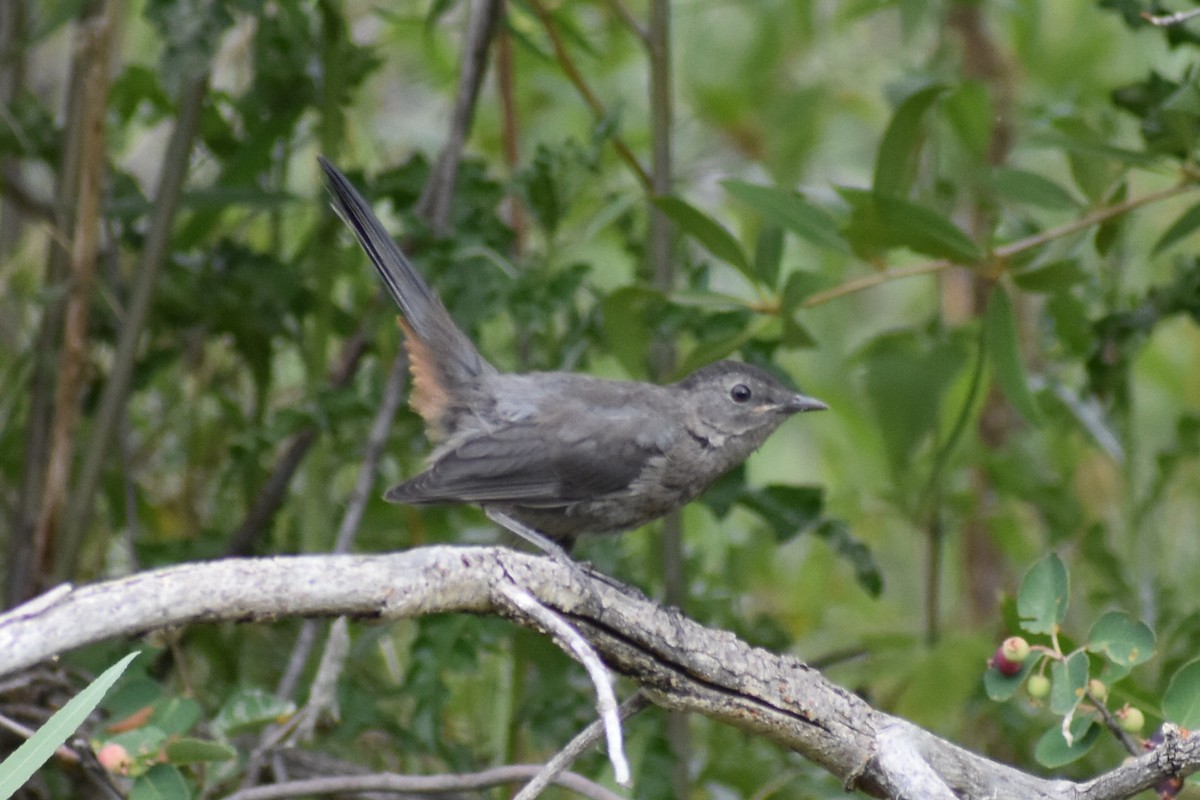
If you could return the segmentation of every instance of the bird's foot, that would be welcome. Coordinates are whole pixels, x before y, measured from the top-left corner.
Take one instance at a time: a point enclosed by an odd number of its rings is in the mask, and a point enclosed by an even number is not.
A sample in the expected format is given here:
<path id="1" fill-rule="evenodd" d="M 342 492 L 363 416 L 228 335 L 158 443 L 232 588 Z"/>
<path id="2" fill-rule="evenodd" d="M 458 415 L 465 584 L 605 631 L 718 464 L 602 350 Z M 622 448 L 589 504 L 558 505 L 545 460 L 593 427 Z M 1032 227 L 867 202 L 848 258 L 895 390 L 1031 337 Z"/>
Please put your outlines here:
<path id="1" fill-rule="evenodd" d="M 507 530 L 532 544 L 557 563 L 567 568 L 579 579 L 586 584 L 589 572 L 594 577 L 603 577 L 601 573 L 595 571 L 589 565 L 586 570 L 559 544 L 540 532 L 505 513 L 492 508 L 485 508 L 485 512 L 490 519 Z"/>

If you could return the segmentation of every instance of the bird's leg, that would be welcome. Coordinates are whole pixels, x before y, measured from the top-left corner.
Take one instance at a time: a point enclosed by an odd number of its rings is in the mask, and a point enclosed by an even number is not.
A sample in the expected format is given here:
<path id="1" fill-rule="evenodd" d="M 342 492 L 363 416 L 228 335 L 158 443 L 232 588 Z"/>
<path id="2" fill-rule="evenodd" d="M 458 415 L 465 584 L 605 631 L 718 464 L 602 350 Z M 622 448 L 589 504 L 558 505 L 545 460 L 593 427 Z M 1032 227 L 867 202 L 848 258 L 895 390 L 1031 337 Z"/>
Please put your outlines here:
<path id="1" fill-rule="evenodd" d="M 629 592 L 632 588 L 596 570 L 588 563 L 581 563 L 572 558 L 566 550 L 548 537 L 533 528 L 522 523 L 502 511 L 485 507 L 485 513 L 491 520 L 512 533 L 526 540 L 541 550 L 556 562 L 566 567 L 587 586 L 588 578 L 596 578 L 624 592 Z"/>
<path id="2" fill-rule="evenodd" d="M 518 521 L 509 515 L 493 508 L 485 508 L 485 513 L 491 520 L 512 533 L 524 539 L 560 563 L 567 565 L 576 565 L 565 549 L 538 531 Z"/>

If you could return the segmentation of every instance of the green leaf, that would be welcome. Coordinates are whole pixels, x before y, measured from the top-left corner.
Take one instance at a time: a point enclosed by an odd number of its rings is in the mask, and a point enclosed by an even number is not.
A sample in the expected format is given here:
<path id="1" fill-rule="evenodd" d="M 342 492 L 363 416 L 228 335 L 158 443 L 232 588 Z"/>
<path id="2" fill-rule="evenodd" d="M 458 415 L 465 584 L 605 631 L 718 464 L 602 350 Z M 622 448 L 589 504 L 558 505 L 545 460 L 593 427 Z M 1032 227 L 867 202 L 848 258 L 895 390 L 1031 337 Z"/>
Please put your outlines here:
<path id="1" fill-rule="evenodd" d="M 745 464 L 743 463 L 728 472 L 714 483 L 701 497 L 701 501 L 710 508 L 718 520 L 725 518 L 747 490 L 745 476 Z"/>
<path id="2" fill-rule="evenodd" d="M 136 713 L 144 713 L 147 708 L 161 702 L 163 697 L 163 690 L 161 685 L 144 677 L 131 674 L 117 687 L 105 697 L 101 707 L 109 714 L 112 721 L 119 722 Z"/>
<path id="3" fill-rule="evenodd" d="M 1156 255 L 1181 240 L 1188 236 L 1200 227 L 1200 202 L 1184 211 L 1161 236 L 1152 248 L 1152 255 Z"/>
<path id="4" fill-rule="evenodd" d="M 824 506 L 824 493 L 820 487 L 802 487 L 777 484 L 746 492 L 739 501 L 764 519 L 772 529 L 777 543 L 783 543 L 796 536 L 820 519 Z"/>
<path id="5" fill-rule="evenodd" d="M 129 800 L 190 800 L 191 794 L 187 783 L 178 769 L 171 764 L 157 764 L 140 777 L 135 780 L 129 795 Z"/>
<path id="6" fill-rule="evenodd" d="M 170 697 L 155 704 L 154 712 L 151 718 L 151 723 L 172 735 L 181 735 L 187 732 L 199 721 L 203 714 L 202 708 L 198 702 L 190 698 L 184 697 Z"/>
<path id="7" fill-rule="evenodd" d="M 993 129 L 992 104 L 985 84 L 977 80 L 961 81 L 948 95 L 941 105 L 940 115 L 947 120 L 962 142 L 978 160 L 983 161 L 990 143 Z"/>
<path id="8" fill-rule="evenodd" d="M 59 710 L 29 739 L 0 764 L 0 797 L 8 797 L 15 793 L 53 754 L 79 727 L 99 704 L 107 692 L 140 651 L 134 651 L 109 668 Z"/>
<path id="9" fill-rule="evenodd" d="M 842 520 L 823 517 L 824 495 L 822 488 L 771 485 L 761 489 L 748 489 L 745 484 L 745 466 L 741 465 L 720 479 L 705 494 L 703 500 L 718 518 L 724 518 L 736 503 L 755 512 L 770 525 L 777 541 L 784 542 L 810 528 L 813 534 L 822 539 L 835 554 L 847 561 L 854 570 L 857 582 L 874 597 L 882 592 L 882 574 L 869 548 L 851 533 L 849 526 Z"/>
<path id="10" fill-rule="evenodd" d="M 1128 227 L 1128 219 L 1126 215 L 1116 215 L 1100 223 L 1093 238 L 1093 245 L 1098 255 L 1105 256 L 1111 252 L 1113 247 L 1123 240 L 1122 232 Z M 1128 180 L 1122 179 L 1104 197 L 1100 205 L 1111 207 L 1127 202 L 1129 195 L 1129 185 Z"/>
<path id="11" fill-rule="evenodd" d="M 1101 132 L 1094 130 L 1089 123 L 1079 118 L 1060 118 L 1053 122 L 1056 132 L 1047 131 L 1033 137 L 1034 142 L 1038 144 L 1044 143 L 1055 151 L 1066 153 L 1072 176 L 1076 184 L 1090 200 L 1097 202 L 1125 167 L 1116 161 L 1121 158 L 1114 148 L 1107 144 Z"/>
<path id="12" fill-rule="evenodd" d="M 1062 292 L 1051 296 L 1046 308 L 1053 323 L 1054 331 L 1062 345 L 1078 357 L 1090 352 L 1095 340 L 1088 307 L 1072 293 Z"/>
<path id="13" fill-rule="evenodd" d="M 753 281 L 755 276 L 744 251 L 735 237 L 725 228 L 708 215 L 678 197 L 670 196 L 659 196 L 651 199 L 652 204 L 665 214 L 685 233 L 693 238 L 714 256 L 732 265 Z"/>
<path id="14" fill-rule="evenodd" d="M 957 341 L 949 340 L 930 343 L 915 332 L 886 333 L 869 343 L 863 354 L 865 365 L 865 388 L 884 444 L 889 465 L 897 476 L 912 475 L 911 454 L 934 431 L 939 421 L 943 394 L 967 363 L 965 351 Z"/>
<path id="15" fill-rule="evenodd" d="M 154 725 L 147 724 L 130 730 L 121 732 L 105 739 L 106 744 L 111 743 L 121 745 L 132 758 L 141 763 L 141 769 L 148 769 L 158 758 L 169 737 L 167 733 Z"/>
<path id="16" fill-rule="evenodd" d="M 783 229 L 778 226 L 774 225 L 767 225 L 760 232 L 757 238 L 755 250 L 754 263 L 755 274 L 764 285 L 775 287 L 777 282 L 784 249 Z"/>
<path id="17" fill-rule="evenodd" d="M 166 744 L 165 751 L 168 762 L 177 765 L 184 765 L 196 763 L 227 761 L 236 759 L 238 754 L 236 749 L 226 744 L 209 740 L 186 737 L 173 740 Z"/>
<path id="18" fill-rule="evenodd" d="M 890 665 L 896 682 L 895 692 L 889 692 L 888 710 L 914 723 L 935 730 L 946 730 L 962 723 L 963 709 L 974 704 L 978 691 L 977 670 L 979 664 L 993 644 L 982 627 L 956 635 L 947 630 L 935 645 L 913 647 L 914 654 Z"/>
<path id="19" fill-rule="evenodd" d="M 986 693 L 991 700 L 998 702 L 1005 702 L 1015 694 L 1031 671 L 1036 667 L 1041 659 L 1031 656 L 1023 663 L 1019 672 L 1011 676 L 1006 676 L 996 669 L 990 667 L 984 671 L 984 685 Z"/>
<path id="20" fill-rule="evenodd" d="M 946 217 L 928 208 L 898 197 L 881 195 L 870 191 L 838 186 L 837 191 L 850 205 L 852 209 L 851 219 L 843 232 L 856 253 L 866 258 L 876 257 L 880 252 L 899 247 L 907 247 L 915 252 L 964 264 L 973 264 L 983 259 L 985 253 L 971 238 Z"/>
<path id="21" fill-rule="evenodd" d="M 854 536 L 848 523 L 839 519 L 826 519 L 818 525 L 813 534 L 825 541 L 836 554 L 848 562 L 854 570 L 857 582 L 873 597 L 878 597 L 882 593 L 883 583 L 882 573 L 871 551 L 862 540 Z"/>
<path id="22" fill-rule="evenodd" d="M 1099 653 L 1115 664 L 1125 667 L 1132 667 L 1145 662 L 1153 657 L 1156 641 L 1154 632 L 1142 622 L 1133 620 L 1127 613 L 1119 611 L 1110 611 L 1102 616 L 1094 623 L 1088 636 L 1087 649 L 1092 652 Z"/>
<path id="23" fill-rule="evenodd" d="M 1062 259 L 1038 267 L 1013 274 L 1013 279 L 1017 286 L 1026 291 L 1050 294 L 1059 293 L 1087 279 L 1087 273 L 1080 267 L 1077 259 Z"/>
<path id="24" fill-rule="evenodd" d="M 924 119 L 926 112 L 946 89 L 944 85 L 933 85 L 918 90 L 909 95 L 897 108 L 884 134 L 877 152 L 873 183 L 873 190 L 879 194 L 898 197 L 907 196 L 917 172 L 921 146 L 925 134 Z"/>
<path id="25" fill-rule="evenodd" d="M 1049 698 L 1049 708 L 1054 714 L 1065 715 L 1071 712 L 1083 698 L 1088 680 L 1088 657 L 1084 651 L 1076 651 L 1064 661 L 1055 662 L 1050 666 L 1051 690 Z"/>
<path id="26" fill-rule="evenodd" d="M 1183 727 L 1193 729 L 1200 727 L 1200 658 L 1187 663 L 1173 675 L 1163 697 L 1162 706 L 1164 716 L 1169 720 Z"/>
<path id="27" fill-rule="evenodd" d="M 228 698 L 214 720 L 215 727 L 226 737 L 267 724 L 281 721 L 295 713 L 296 708 L 294 703 L 280 698 L 272 693 L 256 688 L 249 688 L 236 691 Z"/>
<path id="28" fill-rule="evenodd" d="M 1017 607 L 1023 628 L 1029 632 L 1049 634 L 1055 633 L 1065 617 L 1068 605 L 1069 583 L 1066 567 L 1056 554 L 1050 553 L 1039 560 L 1028 570 L 1022 580 L 1017 597 Z"/>
<path id="29" fill-rule="evenodd" d="M 781 311 L 790 312 L 798 310 L 803 301 L 816 292 L 829 288 L 831 282 L 827 276 L 807 270 L 794 270 L 788 275 L 780 295 Z"/>
<path id="30" fill-rule="evenodd" d="M 676 368 L 676 374 L 682 376 L 702 366 L 727 357 L 760 334 L 768 326 L 775 322 L 773 317 L 756 315 L 745 325 L 733 333 L 699 343 L 681 359 Z"/>
<path id="31" fill-rule="evenodd" d="M 781 345 L 787 348 L 798 349 L 815 347 L 817 343 L 816 339 L 808 329 L 800 322 L 798 313 L 783 313 L 781 317 L 782 329 L 780 340 Z"/>
<path id="32" fill-rule="evenodd" d="M 1069 191 L 1055 182 L 1037 173 L 1010 168 L 1000 167 L 994 170 L 991 177 L 992 188 L 999 194 L 1012 201 L 1041 208 L 1066 210 L 1077 209 L 1081 204 Z"/>
<path id="33" fill-rule="evenodd" d="M 521 189 L 529 209 L 541 225 L 552 235 L 556 232 L 566 212 L 565 204 L 558 177 L 563 168 L 555 151 L 543 144 L 539 144 L 529 166 L 518 174 L 516 182 Z"/>
<path id="34" fill-rule="evenodd" d="M 663 296 L 655 290 L 642 286 L 626 286 L 607 295 L 602 304 L 603 317 L 602 328 L 607 347 L 628 373 L 635 376 L 645 374 L 647 365 L 646 359 L 652 337 L 649 321 L 649 310 L 661 306 Z"/>
<path id="35" fill-rule="evenodd" d="M 997 384 L 1015 408 L 1030 424 L 1040 425 L 1042 417 L 1028 384 L 1020 354 L 1016 322 L 1011 302 L 1005 289 L 997 284 L 992 290 L 989 298 L 984 321 L 987 346 Z"/>
<path id="36" fill-rule="evenodd" d="M 1049 768 L 1057 768 L 1073 762 L 1087 753 L 1097 741 L 1101 733 L 1101 727 L 1095 724 L 1091 717 L 1081 717 L 1072 720 L 1069 726 L 1072 737 L 1072 743 L 1068 744 L 1062 734 L 1061 726 L 1057 725 L 1047 731 L 1039 740 L 1035 749 L 1035 757 L 1040 764 Z"/>
<path id="37" fill-rule="evenodd" d="M 1161 159 L 1144 151 L 1132 150 L 1111 145 L 1103 133 L 1096 131 L 1087 123 L 1076 117 L 1065 117 L 1053 121 L 1053 130 L 1039 131 L 1029 137 L 1029 145 L 1056 150 L 1063 150 L 1091 161 L 1112 160 L 1129 167 L 1151 169 L 1160 163 Z"/>
<path id="38" fill-rule="evenodd" d="M 811 204 L 796 192 L 777 188 L 757 185 L 734 180 L 723 180 L 722 185 L 731 195 L 755 209 L 768 223 L 791 231 L 815 246 L 849 255 L 850 249 L 838 230 L 838 225 L 827 212 Z"/>
<path id="39" fill-rule="evenodd" d="M 708 312 L 745 312 L 751 310 L 750 306 L 745 298 L 723 293 L 706 290 L 685 290 L 670 293 L 667 299 L 673 304 L 686 307 L 702 309 Z M 655 290 L 638 289 L 643 292 L 652 292 Z M 628 336 L 628 331 L 622 335 Z"/>

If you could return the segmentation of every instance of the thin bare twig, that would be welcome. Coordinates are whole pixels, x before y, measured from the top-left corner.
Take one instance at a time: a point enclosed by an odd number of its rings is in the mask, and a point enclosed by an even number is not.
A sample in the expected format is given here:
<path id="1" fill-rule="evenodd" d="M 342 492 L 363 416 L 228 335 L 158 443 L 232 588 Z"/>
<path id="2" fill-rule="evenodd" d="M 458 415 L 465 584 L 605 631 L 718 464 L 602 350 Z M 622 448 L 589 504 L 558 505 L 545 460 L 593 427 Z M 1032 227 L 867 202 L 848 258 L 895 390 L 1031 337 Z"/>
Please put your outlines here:
<path id="1" fill-rule="evenodd" d="M 633 14 L 631 10 L 620 0 L 607 0 L 607 3 L 622 21 L 639 39 L 645 48 L 649 49 L 651 44 L 651 37 L 646 27 L 641 24 Z"/>
<path id="2" fill-rule="evenodd" d="M 649 102 L 652 136 L 651 177 L 653 194 L 661 196 L 673 192 L 673 142 L 674 106 L 671 45 L 671 3 L 667 0 L 650 0 L 648 12 L 648 23 L 644 32 L 649 71 Z M 684 565 L 682 513 L 674 511 L 663 519 L 662 551 L 665 600 L 672 605 L 686 609 L 687 594 Z M 651 208 L 647 245 L 656 289 L 669 294 L 676 288 L 675 227 L 671 220 L 657 208 Z M 692 740 L 687 714 L 683 712 L 668 712 L 665 734 L 672 754 L 670 777 L 673 793 L 680 798 L 692 795 L 690 768 Z M 662 380 L 674 372 L 677 364 L 677 353 L 669 337 L 657 337 L 650 354 L 652 371 L 656 379 Z"/>
<path id="3" fill-rule="evenodd" d="M 603 120 L 608 113 L 568 53 L 552 17 L 541 0 L 529 0 L 529 4 L 534 10 L 547 33 L 555 53 L 555 57 L 564 73 L 588 106 L 597 120 Z M 653 183 L 650 176 L 640 163 L 630 147 L 622 138 L 614 134 L 610 140 L 618 155 L 634 173 L 645 191 L 652 191 Z"/>
<path id="4" fill-rule="evenodd" d="M 559 778 L 574 761 L 601 739 L 605 732 L 603 721 L 597 720 L 588 726 L 554 756 L 530 782 L 523 787 L 513 800 L 532 800 Z M 619 717 L 623 721 L 638 713 L 649 706 L 651 702 L 639 691 L 626 700 L 618 709 Z"/>
<path id="5" fill-rule="evenodd" d="M 355 540 L 376 476 L 381 458 L 396 415 L 403 400 L 407 371 L 407 358 L 402 351 L 393 360 L 375 416 L 372 422 L 355 486 L 347 500 L 346 510 L 339 528 L 333 551 L 337 553 L 349 552 Z"/>
<path id="6" fill-rule="evenodd" d="M 27 0 L 10 0 L 0 4 L 0 50 L 3 66 L 0 70 L 0 117 L 16 139 L 21 152 L 33 152 L 22 126 L 10 112 L 16 98 L 26 91 L 30 50 L 27 46 L 32 6 Z M 18 158 L 14 153 L 0 158 L 0 172 L 5 184 L 4 198 L 0 198 L 0 264 L 8 261 L 27 223 L 24 217 L 32 209 L 21 204 L 15 194 L 10 194 L 12 177 L 19 175 Z M 54 222 L 55 216 L 52 208 L 39 209 L 39 214 L 44 220 Z"/>
<path id="7" fill-rule="evenodd" d="M 519 162 L 519 125 L 517 115 L 517 103 L 515 91 L 515 69 L 513 61 L 512 36 L 507 25 L 501 24 L 497 31 L 496 71 L 498 92 L 501 108 L 501 140 L 504 160 L 510 176 L 516 172 Z M 509 221 L 514 236 L 513 255 L 520 254 L 524 250 L 527 223 L 523 206 L 517 191 L 511 191 L 506 198 Z M 500 11 L 504 16 L 506 7 Z"/>
<path id="8" fill-rule="evenodd" d="M 25 214 L 36 217 L 53 227 L 57 219 L 55 202 L 38 196 L 35 191 L 26 184 L 15 164 L 0 168 L 0 178 L 3 184 L 3 197 L 4 201 L 19 209 Z M 60 237 L 63 241 L 67 237 Z"/>
<path id="9" fill-rule="evenodd" d="M 67 303 L 66 287 L 69 276 L 69 236 L 78 202 L 82 153 L 79 143 L 83 138 L 87 108 L 88 49 L 74 48 L 64 109 L 65 117 L 62 153 L 54 191 L 54 203 L 49 210 L 54 218 L 50 231 L 43 282 L 51 291 L 43 311 L 33 356 L 25 439 L 21 459 L 21 484 L 12 519 L 6 555 L 6 603 L 12 605 L 35 595 L 46 569 L 39 555 L 47 549 L 35 536 L 49 460 L 51 432 L 54 416 L 54 393 L 58 364 L 58 357 Z M 79 28 L 84 29 L 105 10 L 98 2 L 89 2 L 80 9 Z"/>
<path id="10" fill-rule="evenodd" d="M 1091 690 L 1085 690 L 1084 696 L 1097 710 L 1106 726 L 1130 756 L 1138 756 L 1143 752 L 1131 735 L 1122 728 L 1119 722 L 1105 703 L 1097 698 Z"/>
<path id="11" fill-rule="evenodd" d="M 518 612 L 535 621 L 544 628 L 558 644 L 566 649 L 585 667 L 597 693 L 597 709 L 604 727 L 610 761 L 613 767 L 614 778 L 619 785 L 629 787 L 631 780 L 630 768 L 624 752 L 621 720 L 612 686 L 612 675 L 604 666 L 596 652 L 577 630 L 526 591 L 510 581 L 503 581 L 498 584 L 498 591 Z"/>
<path id="12" fill-rule="evenodd" d="M 147 320 L 160 269 L 166 260 L 172 228 L 190 162 L 190 156 L 208 86 L 208 74 L 204 73 L 185 80 L 179 98 L 179 113 L 168 144 L 150 218 L 149 229 L 137 268 L 133 293 L 120 331 L 111 369 L 103 390 L 78 477 L 64 520 L 59 557 L 55 565 L 55 577 L 60 581 L 74 573 L 83 536 L 93 511 L 95 492 L 124 408 L 138 349 Z"/>
<path id="13" fill-rule="evenodd" d="M 540 770 L 540 765 L 508 765 L 475 773 L 422 776 L 391 774 L 354 775 L 313 778 L 241 790 L 227 796 L 226 800 L 283 800 L 300 796 L 361 794 L 366 792 L 415 793 L 443 793 L 477 791 L 526 779 Z M 557 784 L 583 797 L 593 800 L 621 800 L 620 796 L 576 773 L 565 773 L 556 780 Z"/>
<path id="14" fill-rule="evenodd" d="M 75 435 L 81 412 L 80 406 L 88 359 L 88 321 L 99 250 L 101 199 L 106 164 L 104 126 L 109 84 L 108 69 L 109 49 L 115 24 L 115 3 L 108 3 L 101 15 L 78 29 L 76 47 L 84 63 L 84 104 L 80 137 L 74 146 L 80 151 L 77 201 L 70 243 L 70 277 L 54 403 L 54 413 L 35 536 L 35 564 L 44 567 L 51 554 L 68 498 L 71 467 L 75 452 Z"/>
<path id="15" fill-rule="evenodd" d="M 443 234 L 449 224 L 451 205 L 459 167 L 488 63 L 488 51 L 499 20 L 503 0 L 475 0 L 471 5 L 468 33 L 463 51 L 463 64 L 446 139 L 416 205 L 416 213 L 426 220 L 435 234 Z"/>
<path id="16" fill-rule="evenodd" d="M 1096 210 L 1074 221 L 1010 243 L 993 249 L 990 261 L 998 262 L 1129 212 L 1143 206 L 1170 199 L 1196 189 L 1197 184 L 1194 178 L 1189 177 L 1174 186 Z M 940 259 L 908 267 L 883 271 L 852 280 L 831 289 L 813 294 L 802 303 L 802 307 L 814 307 L 850 294 L 897 280 L 941 271 L 962 264 L 946 259 Z"/>
<path id="17" fill-rule="evenodd" d="M 1197 16 L 1200 16 L 1200 9 L 1199 9 L 1163 15 L 1155 15 L 1148 12 L 1142 12 L 1141 18 L 1153 25 L 1161 27 L 1179 25 Z"/>

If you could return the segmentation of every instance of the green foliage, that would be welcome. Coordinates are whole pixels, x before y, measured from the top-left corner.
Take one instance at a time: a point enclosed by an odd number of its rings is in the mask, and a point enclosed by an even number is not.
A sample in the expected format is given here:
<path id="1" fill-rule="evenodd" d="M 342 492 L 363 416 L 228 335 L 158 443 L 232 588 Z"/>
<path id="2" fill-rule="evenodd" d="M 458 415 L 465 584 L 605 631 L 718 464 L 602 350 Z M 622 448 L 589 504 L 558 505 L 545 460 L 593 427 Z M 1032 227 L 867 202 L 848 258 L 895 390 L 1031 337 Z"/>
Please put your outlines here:
<path id="1" fill-rule="evenodd" d="M 187 800 L 193 796 L 191 789 L 178 769 L 170 764 L 156 764 L 134 782 L 129 794 L 130 800 Z"/>
<path id="2" fill-rule="evenodd" d="M 933 434 L 941 419 L 941 400 L 965 365 L 967 356 L 959 340 L 932 338 L 915 331 L 901 331 L 884 335 L 871 342 L 861 357 L 866 369 L 865 380 L 866 397 L 876 417 L 886 450 L 889 464 L 897 476 L 911 474 L 911 459 L 917 447 Z"/>
<path id="3" fill-rule="evenodd" d="M 1016 320 L 1008 294 L 1002 286 L 995 286 L 991 291 L 984 317 L 984 335 L 997 383 L 1008 399 L 1027 421 L 1034 424 L 1040 423 L 1042 418 L 1030 389 L 1020 352 Z"/>
<path id="4" fill-rule="evenodd" d="M 1060 768 L 1077 760 L 1086 754 L 1096 743 L 1102 734 L 1102 728 L 1089 717 L 1073 719 L 1068 727 L 1070 742 L 1064 735 L 1061 727 L 1053 727 L 1047 730 L 1038 741 L 1035 750 L 1035 756 L 1039 763 L 1048 768 Z"/>
<path id="5" fill-rule="evenodd" d="M 1194 661 L 1187 664 L 1173 675 L 1163 697 L 1163 712 L 1166 718 L 1182 726 L 1191 728 L 1200 723 L 1200 661 Z"/>
<path id="6" fill-rule="evenodd" d="M 1017 597 L 1017 607 L 1022 627 L 1034 633 L 1055 634 L 1066 615 L 1069 597 L 1068 575 L 1065 566 L 1056 554 L 1051 553 L 1032 566 L 1024 576 Z"/>
<path id="7" fill-rule="evenodd" d="M 1106 683 L 1121 679 L 1134 667 L 1149 660 L 1154 654 L 1155 636 L 1152 630 L 1143 623 L 1133 620 L 1124 612 L 1110 611 L 1096 621 L 1089 632 L 1087 643 L 1088 650 L 1102 655 L 1107 660 L 1105 678 Z"/>
<path id="8" fill-rule="evenodd" d="M 839 187 L 838 192 L 852 209 L 848 224 L 843 233 L 857 254 L 864 259 L 880 258 L 889 250 L 904 247 L 916 253 L 966 264 L 974 263 L 982 259 L 983 251 L 970 237 L 945 216 L 930 208 L 902 198 L 849 187 Z"/>
<path id="9" fill-rule="evenodd" d="M 837 228 L 837 224 L 829 213 L 810 203 L 797 193 L 727 179 L 722 184 L 731 195 L 751 207 L 769 223 L 795 233 L 813 244 L 830 250 L 845 252 L 848 248 Z"/>
<path id="10" fill-rule="evenodd" d="M 749 261 L 737 240 L 727 230 L 714 220 L 679 198 L 671 197 L 659 197 L 652 200 L 655 206 L 672 220 L 684 233 L 693 238 L 703 247 L 715 256 L 736 268 L 751 278 L 754 277 Z"/>
<path id="11" fill-rule="evenodd" d="M 1049 692 L 1045 709 L 1063 719 L 1046 730 L 1035 747 L 1035 757 L 1045 767 L 1058 768 L 1084 757 L 1103 734 L 1106 724 L 1115 728 L 1119 719 L 1133 711 L 1141 718 L 1142 710 L 1128 703 L 1122 708 L 1108 708 L 1119 691 L 1127 692 L 1133 703 L 1141 693 L 1125 687 L 1135 667 L 1147 663 L 1158 654 L 1158 638 L 1152 628 L 1121 611 L 1111 610 L 1099 616 L 1091 626 L 1086 640 L 1073 650 L 1059 628 L 1067 618 L 1069 580 L 1066 566 L 1053 552 L 1031 566 L 1022 581 L 1017 598 L 1020 628 L 1029 633 L 1045 636 L 1048 644 L 1040 645 L 1020 666 L 1020 671 L 1005 675 L 996 656 L 983 676 L 990 699 L 1001 702 L 1011 700 L 1031 675 L 1049 673 Z M 1162 718 L 1185 727 L 1200 721 L 1200 662 L 1190 661 L 1174 672 L 1161 699 Z M 1032 702 L 1040 706 L 1042 699 L 1031 691 Z"/>
<path id="12" fill-rule="evenodd" d="M 926 131 L 925 124 L 926 113 L 946 90 L 946 86 L 934 85 L 916 90 L 899 104 L 882 137 L 876 155 L 876 163 L 872 189 L 878 195 L 894 197 L 907 197 L 917 176 Z"/>

